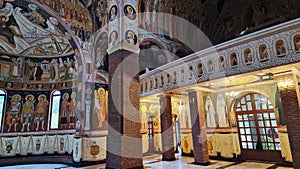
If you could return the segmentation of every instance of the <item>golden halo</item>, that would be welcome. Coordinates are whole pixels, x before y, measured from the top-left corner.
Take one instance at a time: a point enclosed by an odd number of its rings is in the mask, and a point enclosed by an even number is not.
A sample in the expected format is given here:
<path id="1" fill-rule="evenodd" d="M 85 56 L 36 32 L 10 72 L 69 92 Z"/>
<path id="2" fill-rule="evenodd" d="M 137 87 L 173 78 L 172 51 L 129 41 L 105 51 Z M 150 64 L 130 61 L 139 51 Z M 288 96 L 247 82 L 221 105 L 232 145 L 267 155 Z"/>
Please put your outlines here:
<path id="1" fill-rule="evenodd" d="M 14 94 L 12 97 L 13 102 L 17 96 L 19 102 L 21 99 L 21 95 L 17 94 Z"/>
<path id="2" fill-rule="evenodd" d="M 76 98 L 76 92 L 72 92 L 71 94 L 71 98 L 74 99 Z"/>
<path id="3" fill-rule="evenodd" d="M 28 94 L 25 98 L 26 102 L 28 99 L 28 97 L 32 97 L 32 101 L 36 99 L 35 98 L 32 94 Z"/>
<path id="4" fill-rule="evenodd" d="M 38 96 L 38 100 L 41 101 L 41 99 L 43 96 L 45 101 L 47 97 L 45 96 L 47 95 L 42 94 Z"/>
<path id="5" fill-rule="evenodd" d="M 8 22 L 9 18 L 8 16 L 4 14 L 0 14 L 0 18 L 2 18 L 4 15 L 5 19 L 5 20 L 3 21 Z"/>
<path id="6" fill-rule="evenodd" d="M 69 99 L 69 95 L 70 94 L 66 93 L 63 95 L 63 99 L 67 98 L 68 99 Z"/>
<path id="7" fill-rule="evenodd" d="M 105 89 L 103 88 L 99 88 L 98 91 L 99 95 L 102 91 L 102 94 L 105 94 Z"/>
<path id="8" fill-rule="evenodd" d="M 132 13 L 133 11 L 132 7 L 130 6 L 128 6 L 128 12 Z"/>

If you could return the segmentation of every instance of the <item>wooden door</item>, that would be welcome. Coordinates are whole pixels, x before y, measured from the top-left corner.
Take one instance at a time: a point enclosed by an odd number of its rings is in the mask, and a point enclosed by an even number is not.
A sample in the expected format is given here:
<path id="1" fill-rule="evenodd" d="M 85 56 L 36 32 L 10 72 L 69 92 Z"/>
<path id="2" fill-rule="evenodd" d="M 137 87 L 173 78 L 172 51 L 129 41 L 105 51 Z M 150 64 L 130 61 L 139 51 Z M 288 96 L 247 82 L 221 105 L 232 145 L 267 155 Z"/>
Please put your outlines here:
<path id="1" fill-rule="evenodd" d="M 242 157 L 247 160 L 277 161 L 282 161 L 280 143 L 278 135 L 277 124 L 278 120 L 276 117 L 273 105 L 269 99 L 263 95 L 256 93 L 250 93 L 252 94 L 247 94 L 240 98 L 235 105 L 235 109 L 238 129 Z"/>

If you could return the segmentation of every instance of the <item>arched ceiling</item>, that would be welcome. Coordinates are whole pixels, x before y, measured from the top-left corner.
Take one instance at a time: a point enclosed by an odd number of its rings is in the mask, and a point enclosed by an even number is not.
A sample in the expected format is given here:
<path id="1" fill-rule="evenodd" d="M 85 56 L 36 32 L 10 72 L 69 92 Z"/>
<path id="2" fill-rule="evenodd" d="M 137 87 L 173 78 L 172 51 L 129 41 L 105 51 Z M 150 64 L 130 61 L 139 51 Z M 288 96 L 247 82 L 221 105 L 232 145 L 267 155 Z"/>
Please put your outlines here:
<path id="1" fill-rule="evenodd" d="M 53 56 L 68 55 L 74 53 L 74 50 L 76 47 L 75 43 L 65 28 L 59 23 L 57 19 L 49 14 L 49 10 L 48 12 L 42 9 L 37 5 L 23 0 L 7 1 L 0 0 L 0 46 L 0 52 L 3 54 L 7 54 L 25 56 Z"/>

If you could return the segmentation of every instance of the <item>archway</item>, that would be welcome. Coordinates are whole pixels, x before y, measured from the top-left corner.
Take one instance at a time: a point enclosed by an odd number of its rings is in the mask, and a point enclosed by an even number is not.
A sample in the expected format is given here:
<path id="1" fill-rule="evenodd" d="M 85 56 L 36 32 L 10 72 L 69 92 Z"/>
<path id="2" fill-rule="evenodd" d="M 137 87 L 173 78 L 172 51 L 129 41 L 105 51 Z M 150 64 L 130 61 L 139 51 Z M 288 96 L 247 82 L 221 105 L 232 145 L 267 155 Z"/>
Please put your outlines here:
<path id="1" fill-rule="evenodd" d="M 247 160 L 253 160 L 276 161 L 282 161 L 280 141 L 279 141 L 277 125 L 278 123 L 278 119 L 276 116 L 273 104 L 271 102 L 267 97 L 261 94 L 257 93 L 247 93 L 237 99 L 237 101 L 234 106 L 236 116 L 238 131 L 242 157 Z"/>

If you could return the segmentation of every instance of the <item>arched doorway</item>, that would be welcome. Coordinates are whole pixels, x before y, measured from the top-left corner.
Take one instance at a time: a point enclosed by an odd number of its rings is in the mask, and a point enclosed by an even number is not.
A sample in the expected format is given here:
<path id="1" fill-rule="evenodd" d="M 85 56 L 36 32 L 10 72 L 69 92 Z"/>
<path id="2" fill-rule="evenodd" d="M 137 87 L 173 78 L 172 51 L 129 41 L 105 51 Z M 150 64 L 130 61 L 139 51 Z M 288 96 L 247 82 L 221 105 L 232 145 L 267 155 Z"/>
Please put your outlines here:
<path id="1" fill-rule="evenodd" d="M 277 161 L 282 161 L 281 151 L 280 143 L 278 135 L 277 124 L 278 120 L 275 113 L 273 104 L 271 102 L 267 97 L 261 94 L 257 93 L 248 93 L 239 98 L 234 106 L 236 117 L 240 143 L 241 149 L 241 154 L 244 159 L 249 160 Z"/>
<path id="2" fill-rule="evenodd" d="M 149 145 L 148 149 L 148 153 L 154 153 L 154 120 L 155 116 L 152 115 L 148 117 L 148 138 L 149 144 L 147 145 Z"/>

